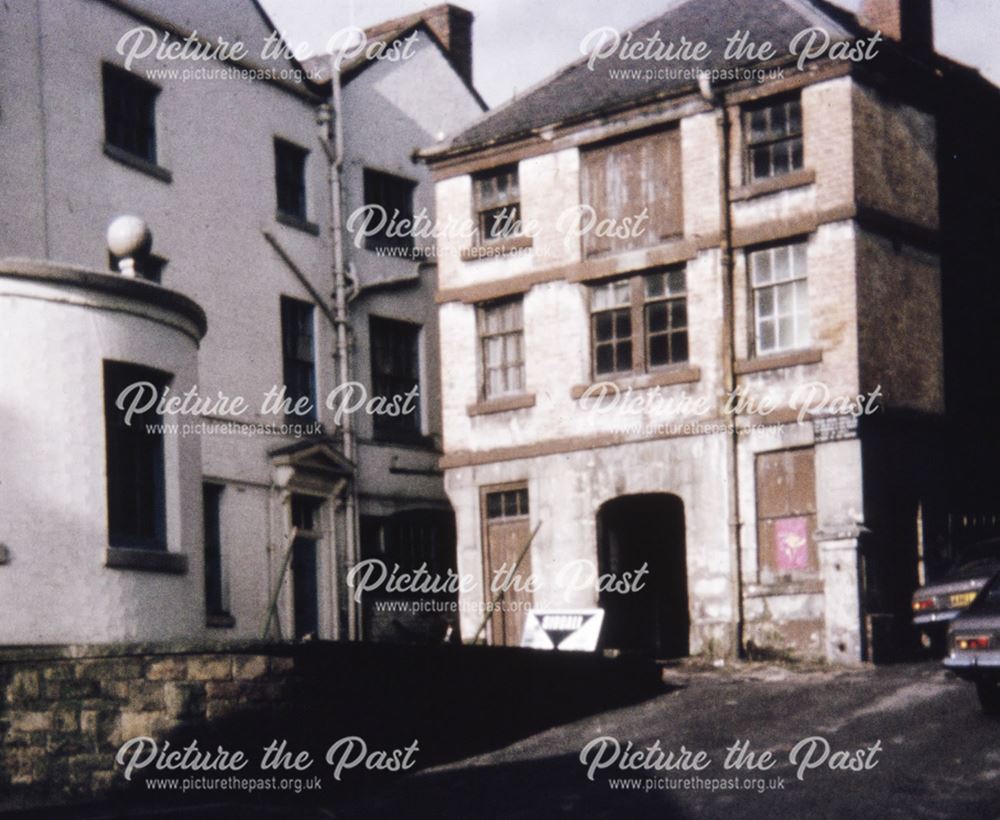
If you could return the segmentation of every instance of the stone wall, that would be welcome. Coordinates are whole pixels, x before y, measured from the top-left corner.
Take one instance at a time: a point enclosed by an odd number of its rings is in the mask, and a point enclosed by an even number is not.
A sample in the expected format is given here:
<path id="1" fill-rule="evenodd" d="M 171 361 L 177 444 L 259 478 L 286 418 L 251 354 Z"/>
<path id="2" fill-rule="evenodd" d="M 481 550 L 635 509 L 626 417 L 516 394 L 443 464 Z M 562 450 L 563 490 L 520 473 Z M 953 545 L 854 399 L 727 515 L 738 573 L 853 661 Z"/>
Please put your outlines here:
<path id="1" fill-rule="evenodd" d="M 392 777 L 385 772 L 352 771 L 336 783 L 323 756 L 330 745 L 342 737 L 359 736 L 372 751 L 404 748 L 417 740 L 416 769 L 494 748 L 553 725 L 661 692 L 659 668 L 643 661 L 605 658 L 585 653 L 565 653 L 469 646 L 413 646 L 316 641 L 304 644 L 262 644 L 258 643 L 83 646 L 0 649 L 0 814 L 10 809 L 111 800 L 118 807 L 150 804 L 159 808 L 176 801 L 261 802 L 261 794 L 163 791 L 148 788 L 147 778 L 220 773 L 137 770 L 128 783 L 114 757 L 123 742 L 144 735 L 175 751 L 196 740 L 199 751 L 244 751 L 249 763 L 239 776 L 254 777 L 281 775 L 258 767 L 264 746 L 285 739 L 289 749 L 309 751 L 315 763 L 305 776 L 320 776 L 323 787 L 309 798 L 327 805 L 348 795 L 369 779 Z M 262 796 L 269 802 L 303 801 L 305 795 L 273 793 Z"/>
<path id="2" fill-rule="evenodd" d="M 126 739 L 140 736 L 163 737 L 180 728 L 196 728 L 245 708 L 263 705 L 280 706 L 285 697 L 294 660 L 291 656 L 248 646 L 245 651 L 229 652 L 218 651 L 174 652 L 168 647 L 158 650 L 71 647 L 42 651 L 6 651 L 0 673 L 0 690 L 3 694 L 0 752 L 0 789 L 19 799 L 60 797 L 66 799 L 97 796 L 111 789 L 120 777 L 113 762 L 116 751 Z"/>

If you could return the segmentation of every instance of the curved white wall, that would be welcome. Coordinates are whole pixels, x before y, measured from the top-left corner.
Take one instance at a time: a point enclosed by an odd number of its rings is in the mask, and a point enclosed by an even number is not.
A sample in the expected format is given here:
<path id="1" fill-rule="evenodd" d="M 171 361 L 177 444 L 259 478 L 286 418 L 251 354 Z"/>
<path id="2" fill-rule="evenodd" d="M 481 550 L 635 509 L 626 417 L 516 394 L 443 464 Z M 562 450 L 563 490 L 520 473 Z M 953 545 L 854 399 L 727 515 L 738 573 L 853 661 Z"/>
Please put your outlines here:
<path id="1" fill-rule="evenodd" d="M 204 331 L 204 315 L 192 301 L 156 286 L 107 274 L 8 260 L 0 263 L 0 539 L 9 549 L 9 561 L 0 566 L 0 644 L 159 640 L 203 634 L 205 625 L 202 559 L 200 442 L 198 436 L 164 435 L 168 551 L 188 556 L 184 575 L 105 567 L 108 542 L 102 360 L 113 359 L 158 368 L 173 374 L 172 390 L 180 392 L 197 383 L 197 344 Z"/>

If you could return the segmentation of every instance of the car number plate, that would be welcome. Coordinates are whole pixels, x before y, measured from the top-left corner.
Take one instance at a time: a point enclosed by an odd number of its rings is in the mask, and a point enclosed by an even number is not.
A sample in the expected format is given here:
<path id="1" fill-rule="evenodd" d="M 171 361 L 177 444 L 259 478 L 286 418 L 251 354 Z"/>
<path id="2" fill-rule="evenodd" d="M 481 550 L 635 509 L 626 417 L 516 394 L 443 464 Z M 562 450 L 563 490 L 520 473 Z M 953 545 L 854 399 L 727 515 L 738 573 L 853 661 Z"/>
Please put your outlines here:
<path id="1" fill-rule="evenodd" d="M 966 593 L 954 594 L 950 596 L 949 601 L 950 606 L 955 607 L 965 607 L 972 603 L 978 593 L 976 592 L 968 592 Z"/>

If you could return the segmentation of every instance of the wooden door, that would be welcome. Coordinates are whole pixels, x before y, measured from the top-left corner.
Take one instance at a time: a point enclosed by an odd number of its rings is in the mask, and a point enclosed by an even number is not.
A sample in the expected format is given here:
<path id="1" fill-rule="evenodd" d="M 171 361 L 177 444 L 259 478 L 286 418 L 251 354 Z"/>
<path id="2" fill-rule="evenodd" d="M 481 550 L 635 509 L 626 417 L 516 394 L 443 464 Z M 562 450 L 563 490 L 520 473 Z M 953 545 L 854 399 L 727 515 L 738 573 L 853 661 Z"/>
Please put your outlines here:
<path id="1" fill-rule="evenodd" d="M 486 605 L 494 607 L 491 613 L 491 643 L 495 645 L 516 646 L 520 644 L 527 609 L 531 606 L 533 598 L 528 588 L 532 570 L 530 550 L 524 552 L 530 538 L 530 526 L 527 489 L 522 485 L 487 490 L 483 492 L 482 507 L 484 523 Z"/>

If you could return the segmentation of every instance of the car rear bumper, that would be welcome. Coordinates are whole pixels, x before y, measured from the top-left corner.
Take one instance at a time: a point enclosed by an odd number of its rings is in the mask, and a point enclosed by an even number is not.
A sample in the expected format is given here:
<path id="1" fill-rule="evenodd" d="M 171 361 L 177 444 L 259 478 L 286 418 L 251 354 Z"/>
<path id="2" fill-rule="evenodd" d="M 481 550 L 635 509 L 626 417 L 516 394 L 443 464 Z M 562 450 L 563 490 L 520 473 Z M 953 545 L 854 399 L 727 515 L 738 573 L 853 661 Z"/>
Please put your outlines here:
<path id="1" fill-rule="evenodd" d="M 1000 650 L 991 650 L 980 652 L 953 652 L 946 657 L 943 662 L 945 667 L 963 679 L 971 680 L 994 679 L 1000 680 Z"/>
<path id="2" fill-rule="evenodd" d="M 941 610 L 933 612 L 913 616 L 913 624 L 919 626 L 930 624 L 946 623 L 954 619 L 960 614 L 960 610 Z"/>

